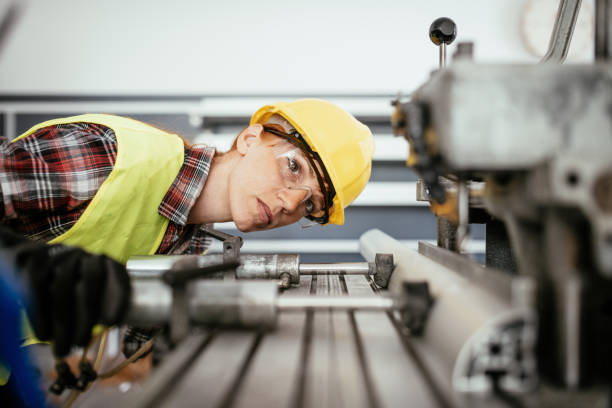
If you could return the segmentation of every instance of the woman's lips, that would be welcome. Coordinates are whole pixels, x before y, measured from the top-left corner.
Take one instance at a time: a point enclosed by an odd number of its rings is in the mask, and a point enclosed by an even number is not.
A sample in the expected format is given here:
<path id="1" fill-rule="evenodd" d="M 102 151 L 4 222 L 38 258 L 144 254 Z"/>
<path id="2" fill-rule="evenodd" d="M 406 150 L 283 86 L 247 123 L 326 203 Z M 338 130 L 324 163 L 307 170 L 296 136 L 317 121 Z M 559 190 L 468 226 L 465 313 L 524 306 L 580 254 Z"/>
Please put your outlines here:
<path id="1" fill-rule="evenodd" d="M 272 214 L 270 208 L 262 201 L 258 199 L 257 198 L 258 204 L 258 208 L 260 217 L 263 222 L 268 225 L 271 224 L 272 220 Z"/>

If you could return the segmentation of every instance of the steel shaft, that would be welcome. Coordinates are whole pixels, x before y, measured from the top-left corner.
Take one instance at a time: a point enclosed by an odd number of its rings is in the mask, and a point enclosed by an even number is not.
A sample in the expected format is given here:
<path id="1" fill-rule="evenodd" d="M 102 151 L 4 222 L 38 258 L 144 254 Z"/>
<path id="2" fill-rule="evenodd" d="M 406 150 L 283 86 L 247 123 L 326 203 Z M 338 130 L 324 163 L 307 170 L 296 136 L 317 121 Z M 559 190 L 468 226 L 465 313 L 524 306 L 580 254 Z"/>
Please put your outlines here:
<path id="1" fill-rule="evenodd" d="M 244 254 L 239 257 L 240 264 L 235 271 L 236 279 L 283 279 L 283 275 L 289 275 L 289 284 L 298 284 L 300 275 L 336 274 L 363 275 L 368 274 L 373 276 L 376 272 L 376 264 L 366 262 L 340 263 L 324 263 L 300 264 L 300 257 L 296 254 L 273 254 L 265 255 Z M 168 270 L 179 270 L 205 268 L 223 263 L 225 258 L 220 254 L 212 254 L 208 255 L 160 255 L 131 257 L 127 264 L 129 275 L 141 278 L 156 278 Z M 221 277 L 221 273 L 217 275 L 211 274 L 211 277 Z"/>
<path id="2" fill-rule="evenodd" d="M 307 310 L 332 310 L 336 311 L 357 310 L 380 311 L 388 311 L 393 309 L 395 305 L 393 298 L 378 296 L 363 296 L 359 297 L 343 296 L 281 296 L 277 298 L 276 307 L 279 312 L 297 312 Z"/>
<path id="3" fill-rule="evenodd" d="M 189 315 L 189 321 L 194 325 L 209 324 L 231 326 L 267 328 L 274 327 L 278 313 L 311 310 L 331 310 L 340 311 L 353 310 L 388 311 L 400 306 L 393 298 L 381 296 L 294 296 L 290 295 L 278 296 L 277 284 L 271 281 L 241 280 L 230 281 L 201 279 L 189 283 L 186 289 L 184 299 L 179 299 L 185 306 L 185 313 Z M 173 298 L 173 290 L 159 278 L 132 278 L 133 293 L 126 323 L 139 326 L 160 325 L 172 322 L 172 304 L 178 300 Z"/>
<path id="4" fill-rule="evenodd" d="M 356 262 L 352 263 L 323 263 L 301 264 L 299 266 L 299 274 L 303 275 L 334 274 L 356 274 L 360 275 L 367 274 L 373 274 L 375 271 L 374 265 L 366 262 Z"/>

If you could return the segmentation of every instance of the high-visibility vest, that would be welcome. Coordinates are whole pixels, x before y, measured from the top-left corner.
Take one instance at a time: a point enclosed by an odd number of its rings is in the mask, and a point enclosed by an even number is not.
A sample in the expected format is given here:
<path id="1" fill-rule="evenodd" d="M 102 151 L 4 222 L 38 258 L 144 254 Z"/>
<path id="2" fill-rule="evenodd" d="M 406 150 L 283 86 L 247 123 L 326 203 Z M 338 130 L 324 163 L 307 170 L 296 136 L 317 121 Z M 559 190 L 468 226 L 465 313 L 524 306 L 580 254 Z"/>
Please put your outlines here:
<path id="1" fill-rule="evenodd" d="M 141 122 L 128 118 L 104 114 L 86 114 L 77 116 L 50 120 L 34 126 L 12 141 L 24 139 L 39 129 L 49 126 L 71 123 L 83 122 L 99 124 L 110 128 L 114 131 L 117 142 L 117 154 L 113 169 L 78 220 L 68 231 L 48 242 L 59 243 L 80 247 L 92 253 L 104 254 L 124 264 L 130 256 L 154 254 L 158 248 L 167 229 L 169 220 L 158 213 L 158 207 L 177 175 L 184 161 L 184 144 L 181 138 Z M 26 340 L 24 345 L 37 343 L 26 317 L 23 326 Z M 10 371 L 0 363 L 0 386 L 8 380 Z"/>
<path id="2" fill-rule="evenodd" d="M 133 119 L 103 114 L 86 114 L 83 115 L 51 120 L 36 125 L 14 140 L 24 139 L 39 129 L 49 126 L 79 122 L 96 123 L 110 128 L 114 131 L 117 141 L 117 156 L 113 169 L 76 223 L 68 231 L 48 242 L 77 246 L 95 254 L 104 254 L 122 263 L 126 263 L 128 258 L 133 255 L 146 255 L 155 253 L 161 242 L 170 220 L 158 214 L 158 207 L 182 166 L 184 158 L 184 144 L 181 138 Z"/>

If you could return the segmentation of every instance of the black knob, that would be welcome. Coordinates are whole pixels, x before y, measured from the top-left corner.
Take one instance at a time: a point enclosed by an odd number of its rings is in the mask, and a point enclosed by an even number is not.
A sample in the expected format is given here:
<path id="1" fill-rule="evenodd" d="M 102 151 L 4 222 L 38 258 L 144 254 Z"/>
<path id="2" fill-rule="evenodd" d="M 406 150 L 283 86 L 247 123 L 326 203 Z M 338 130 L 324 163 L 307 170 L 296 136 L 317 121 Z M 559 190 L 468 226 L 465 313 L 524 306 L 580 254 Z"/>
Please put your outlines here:
<path id="1" fill-rule="evenodd" d="M 456 25 L 452 19 L 444 17 L 442 17 L 435 20 L 431 25 L 429 29 L 429 36 L 432 42 L 437 45 L 446 44 L 451 44 L 456 37 L 457 33 L 457 29 Z"/>

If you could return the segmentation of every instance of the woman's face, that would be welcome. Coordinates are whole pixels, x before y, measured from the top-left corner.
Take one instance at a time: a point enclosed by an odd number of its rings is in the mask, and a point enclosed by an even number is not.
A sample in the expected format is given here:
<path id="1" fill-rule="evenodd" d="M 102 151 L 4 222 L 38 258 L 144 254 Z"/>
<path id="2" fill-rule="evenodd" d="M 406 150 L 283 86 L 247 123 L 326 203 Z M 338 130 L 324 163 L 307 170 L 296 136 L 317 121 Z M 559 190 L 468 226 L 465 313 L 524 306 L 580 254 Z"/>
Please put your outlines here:
<path id="1" fill-rule="evenodd" d="M 229 198 L 232 218 L 238 229 L 244 232 L 269 229 L 291 224 L 306 216 L 308 211 L 316 211 L 322 208 L 323 198 L 317 182 L 308 162 L 301 151 L 288 142 L 278 137 L 262 133 L 262 125 L 252 125 L 239 136 L 237 147 L 240 158 L 230 175 Z"/>

